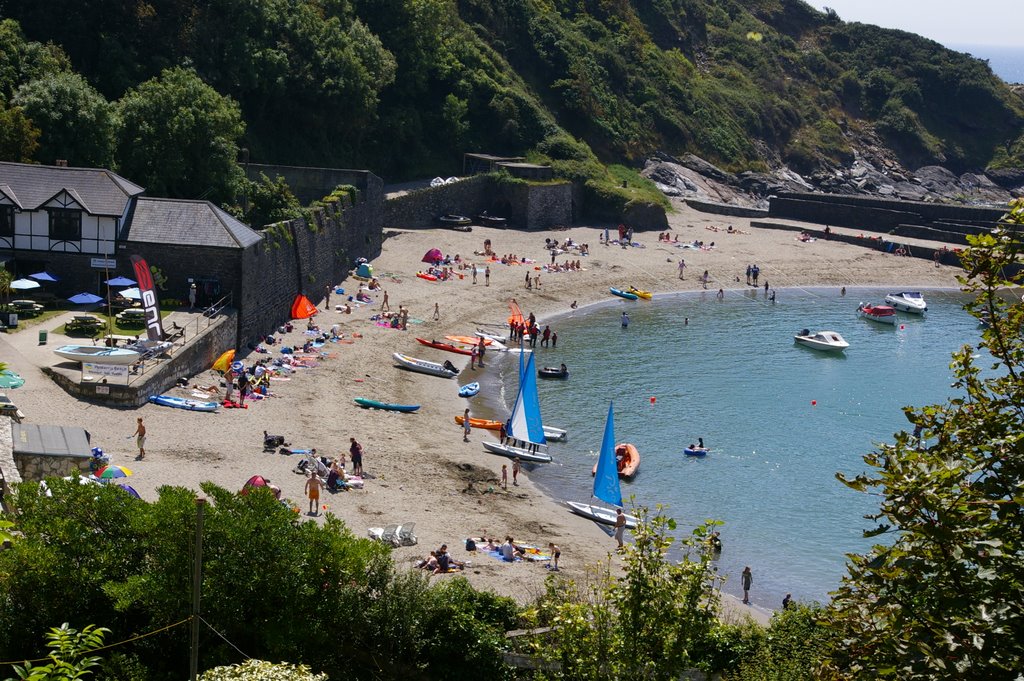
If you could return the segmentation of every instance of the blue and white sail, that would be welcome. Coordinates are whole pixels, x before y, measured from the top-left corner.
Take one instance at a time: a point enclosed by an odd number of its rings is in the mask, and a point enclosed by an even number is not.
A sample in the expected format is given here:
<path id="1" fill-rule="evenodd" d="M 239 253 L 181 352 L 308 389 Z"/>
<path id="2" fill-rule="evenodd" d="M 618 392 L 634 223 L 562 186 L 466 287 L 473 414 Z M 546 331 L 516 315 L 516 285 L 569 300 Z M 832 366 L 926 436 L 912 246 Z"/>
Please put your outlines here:
<path id="1" fill-rule="evenodd" d="M 531 353 L 525 367 L 520 373 L 520 385 L 516 400 L 506 426 L 506 432 L 509 438 L 536 444 L 546 444 L 540 411 L 539 401 L 533 355 Z M 522 355 L 519 360 L 522 364 Z"/>
<path id="2" fill-rule="evenodd" d="M 601 448 L 593 485 L 593 496 L 618 507 L 622 507 L 622 502 L 618 470 L 615 454 L 615 443 L 613 413 L 613 402 L 610 403 Z"/>

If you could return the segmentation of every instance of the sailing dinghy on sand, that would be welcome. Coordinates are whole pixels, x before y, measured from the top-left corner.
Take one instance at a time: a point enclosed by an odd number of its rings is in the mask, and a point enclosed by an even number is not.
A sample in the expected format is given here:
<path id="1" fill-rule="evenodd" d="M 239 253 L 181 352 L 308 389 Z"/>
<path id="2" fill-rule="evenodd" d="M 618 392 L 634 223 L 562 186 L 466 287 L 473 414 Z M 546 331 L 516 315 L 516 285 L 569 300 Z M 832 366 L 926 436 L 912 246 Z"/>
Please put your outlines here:
<path id="1" fill-rule="evenodd" d="M 510 416 L 506 424 L 507 444 L 489 441 L 483 441 L 483 447 L 489 452 L 510 458 L 518 458 L 522 461 L 538 463 L 550 463 L 553 459 L 546 452 L 546 440 L 541 419 L 537 386 L 534 370 L 534 359 L 531 353 L 525 369 L 520 371 L 520 382 L 518 394 Z M 525 446 L 513 446 L 517 442 L 521 442 Z M 519 361 L 522 365 L 522 355 Z"/>
<path id="2" fill-rule="evenodd" d="M 613 403 L 610 402 L 599 458 L 593 484 L 592 496 L 615 506 L 617 508 L 610 508 L 587 503 L 575 502 L 566 502 L 571 512 L 599 523 L 614 526 L 617 514 L 616 509 L 622 507 L 622 501 L 618 470 L 615 455 L 615 442 L 613 416 Z M 626 528 L 634 529 L 638 521 L 634 516 L 626 515 Z"/>

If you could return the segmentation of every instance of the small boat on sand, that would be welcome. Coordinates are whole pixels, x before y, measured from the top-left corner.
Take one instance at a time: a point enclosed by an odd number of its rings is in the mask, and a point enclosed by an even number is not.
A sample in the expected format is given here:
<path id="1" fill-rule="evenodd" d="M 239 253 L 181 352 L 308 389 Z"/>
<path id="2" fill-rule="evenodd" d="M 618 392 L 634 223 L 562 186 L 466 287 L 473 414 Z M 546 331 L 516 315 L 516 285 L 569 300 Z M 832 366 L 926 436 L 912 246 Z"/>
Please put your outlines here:
<path id="1" fill-rule="evenodd" d="M 553 459 L 548 453 L 530 451 L 529 449 L 491 441 L 483 441 L 483 448 L 489 452 L 510 458 L 519 458 L 522 462 L 539 463 L 550 463 Z"/>
<path id="2" fill-rule="evenodd" d="M 392 356 L 398 364 L 404 368 L 414 371 L 444 378 L 452 378 L 460 372 L 449 361 L 445 361 L 443 364 L 420 359 L 395 352 Z"/>
<path id="3" fill-rule="evenodd" d="M 616 521 L 616 510 L 608 508 L 580 502 L 568 501 L 566 503 L 570 511 L 588 519 L 605 525 L 614 526 Z M 636 517 L 625 514 L 626 521 L 625 526 L 628 529 L 635 529 L 638 521 Z"/>
<path id="4" fill-rule="evenodd" d="M 473 382 L 471 383 L 460 387 L 458 393 L 460 397 L 468 398 L 474 396 L 479 393 L 480 387 L 479 382 Z"/>
<path id="5" fill-rule="evenodd" d="M 632 479 L 638 471 L 640 463 L 640 454 L 633 444 L 625 443 L 621 443 L 615 446 L 615 455 L 618 472 L 619 477 L 623 479 Z M 598 464 L 595 463 L 591 474 L 596 476 L 597 472 Z"/>
<path id="6" fill-rule="evenodd" d="M 501 421 L 486 419 L 475 418 L 471 417 L 470 422 L 471 427 L 475 429 L 483 429 L 496 431 L 500 430 L 503 424 Z M 453 418 L 458 425 L 463 425 L 464 419 L 463 415 L 457 415 Z"/>
<path id="7" fill-rule="evenodd" d="M 880 323 L 892 325 L 896 325 L 896 312 L 893 307 L 885 305 L 874 305 L 861 303 L 857 310 L 859 316 L 866 319 Z"/>
<path id="8" fill-rule="evenodd" d="M 885 302 L 899 311 L 915 314 L 924 314 L 927 310 L 927 303 L 920 292 L 912 291 L 905 291 L 901 292 L 888 294 L 885 298 Z"/>
<path id="9" fill-rule="evenodd" d="M 64 345 L 54 349 L 55 354 L 65 359 L 76 361 L 100 364 L 129 365 L 134 363 L 141 358 L 141 354 L 137 351 L 131 349 L 101 346 L 85 345 Z"/>
<path id="10" fill-rule="evenodd" d="M 150 402 L 158 405 L 182 409 L 192 411 L 212 412 L 217 410 L 220 405 L 216 402 L 210 402 L 164 395 L 154 395 L 149 398 Z"/>
<path id="11" fill-rule="evenodd" d="M 629 286 L 628 292 L 646 300 L 651 300 L 653 296 L 653 292 L 638 289 L 633 286 Z"/>
<path id="12" fill-rule="evenodd" d="M 352 400 L 358 405 L 364 408 L 369 408 L 408 413 L 417 411 L 421 405 L 407 405 L 388 403 L 366 398 L 358 397 Z"/>
<path id="13" fill-rule="evenodd" d="M 420 338 L 416 338 L 416 341 L 423 345 L 445 351 L 468 356 L 472 356 L 472 349 L 463 346 L 459 346 L 449 343 L 441 342 L 434 340 L 428 340 Z"/>
<path id="14" fill-rule="evenodd" d="M 430 281 L 437 281 L 437 276 L 428 273 L 422 272 L 417 272 L 416 275 L 419 278 Z"/>
<path id="15" fill-rule="evenodd" d="M 639 296 L 634 293 L 612 287 L 609 288 L 610 292 L 614 295 L 625 299 L 632 300 L 637 300 Z"/>
<path id="16" fill-rule="evenodd" d="M 794 336 L 794 342 L 816 350 L 837 352 L 841 352 L 849 347 L 849 343 L 839 334 L 833 331 L 820 331 L 812 335 L 808 329 L 804 329 Z"/>

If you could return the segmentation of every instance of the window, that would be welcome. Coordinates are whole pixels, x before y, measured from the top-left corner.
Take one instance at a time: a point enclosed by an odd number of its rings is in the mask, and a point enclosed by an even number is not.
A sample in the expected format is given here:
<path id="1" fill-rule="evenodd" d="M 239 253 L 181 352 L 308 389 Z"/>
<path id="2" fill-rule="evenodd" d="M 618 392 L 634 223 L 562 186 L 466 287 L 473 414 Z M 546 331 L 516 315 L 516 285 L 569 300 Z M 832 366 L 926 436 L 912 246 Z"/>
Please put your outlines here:
<path id="1" fill-rule="evenodd" d="M 13 237 L 14 233 L 14 206 L 0 206 L 0 236 Z"/>
<path id="2" fill-rule="evenodd" d="M 58 208 L 48 208 L 49 218 L 49 230 L 50 238 L 55 240 L 70 241 L 77 241 L 81 239 L 81 210 Z"/>

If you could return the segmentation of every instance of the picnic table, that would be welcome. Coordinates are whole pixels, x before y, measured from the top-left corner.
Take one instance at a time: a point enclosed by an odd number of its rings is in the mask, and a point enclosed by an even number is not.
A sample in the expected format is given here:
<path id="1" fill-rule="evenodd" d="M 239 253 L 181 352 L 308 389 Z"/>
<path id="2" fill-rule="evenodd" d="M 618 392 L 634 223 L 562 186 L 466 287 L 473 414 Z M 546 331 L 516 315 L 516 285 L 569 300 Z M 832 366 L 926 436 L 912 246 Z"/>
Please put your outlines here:
<path id="1" fill-rule="evenodd" d="M 94 333 L 100 330 L 104 325 L 104 321 L 96 317 L 89 315 L 75 315 L 70 322 L 65 323 L 65 332 L 72 331 L 81 331 Z"/>
<path id="2" fill-rule="evenodd" d="M 123 324 L 133 324 L 144 325 L 146 321 L 146 311 L 142 308 L 130 308 L 124 310 L 116 315 L 116 318 Z"/>
<path id="3" fill-rule="evenodd" d="M 26 316 L 33 316 L 40 313 L 44 308 L 34 300 L 22 299 L 17 300 L 12 300 L 10 304 L 12 305 L 19 314 Z"/>

